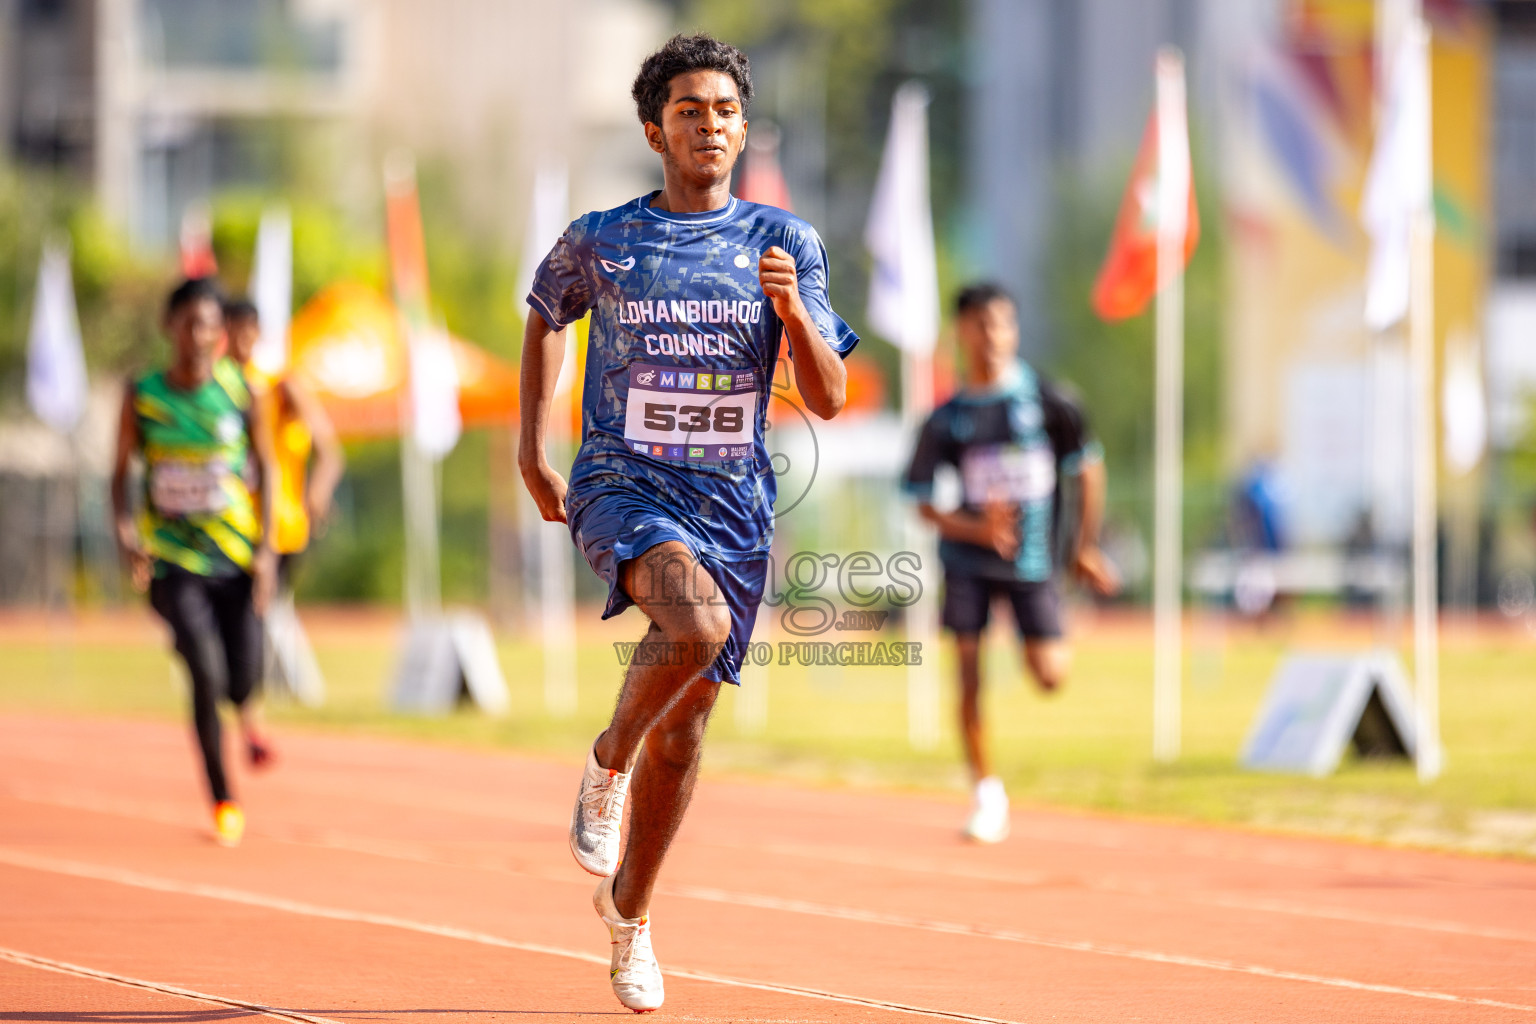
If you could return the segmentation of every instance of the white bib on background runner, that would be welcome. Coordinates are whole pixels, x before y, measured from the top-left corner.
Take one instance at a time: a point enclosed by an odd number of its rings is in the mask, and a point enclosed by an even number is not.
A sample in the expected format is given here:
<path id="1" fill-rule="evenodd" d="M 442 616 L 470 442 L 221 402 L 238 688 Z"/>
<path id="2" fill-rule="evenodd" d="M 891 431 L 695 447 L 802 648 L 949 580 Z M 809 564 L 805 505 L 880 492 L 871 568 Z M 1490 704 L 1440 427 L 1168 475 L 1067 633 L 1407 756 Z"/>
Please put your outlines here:
<path id="1" fill-rule="evenodd" d="M 1056 486 L 1056 468 L 1053 450 L 1047 445 L 1025 446 L 1009 444 L 1000 444 L 970 448 L 962 456 L 961 472 L 966 503 L 977 506 L 994 503 L 1021 504 L 1050 497 Z"/>

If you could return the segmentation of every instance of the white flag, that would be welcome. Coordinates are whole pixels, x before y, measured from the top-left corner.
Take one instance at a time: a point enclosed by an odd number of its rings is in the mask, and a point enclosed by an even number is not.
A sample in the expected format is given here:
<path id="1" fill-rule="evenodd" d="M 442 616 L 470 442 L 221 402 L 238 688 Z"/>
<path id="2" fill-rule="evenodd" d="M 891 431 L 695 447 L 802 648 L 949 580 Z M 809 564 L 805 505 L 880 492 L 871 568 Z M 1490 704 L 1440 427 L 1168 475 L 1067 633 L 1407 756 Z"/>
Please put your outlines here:
<path id="1" fill-rule="evenodd" d="M 1447 345 L 1442 393 L 1442 413 L 1444 428 L 1443 450 L 1446 466 L 1457 475 L 1469 473 L 1482 460 L 1487 444 L 1487 408 L 1476 340 L 1463 334 L 1453 338 Z"/>
<path id="2" fill-rule="evenodd" d="M 71 275 L 68 243 L 50 239 L 44 246 L 39 268 L 29 335 L 27 389 L 28 402 L 40 419 L 60 433 L 69 434 L 76 428 L 84 414 L 87 396 L 87 378 Z"/>
<path id="3" fill-rule="evenodd" d="M 1406 26 L 1394 55 L 1385 107 L 1382 111 L 1360 214 L 1373 243 L 1367 282 L 1365 320 L 1375 330 L 1385 329 L 1408 315 L 1410 288 L 1410 236 L 1414 216 L 1432 208 L 1432 181 L 1428 33 L 1422 21 L 1415 19 Z"/>
<path id="4" fill-rule="evenodd" d="M 252 285 L 252 292 L 262 332 L 252 354 L 252 361 L 257 369 L 269 375 L 277 375 L 286 368 L 289 356 L 288 331 L 292 307 L 293 248 L 291 219 L 286 207 L 273 207 L 264 211 L 258 231 Z"/>
<path id="5" fill-rule="evenodd" d="M 1165 49 L 1158 54 L 1156 65 L 1157 157 L 1156 212 L 1159 242 L 1166 240 L 1177 257 L 1184 248 L 1187 234 L 1192 172 L 1189 137 L 1184 60 L 1177 50 Z"/>
<path id="6" fill-rule="evenodd" d="M 518 289 L 514 298 L 521 305 L 531 289 L 535 273 L 569 225 L 569 178 L 566 164 L 560 160 L 550 160 L 536 170 L 523 252 L 518 271 Z M 575 375 L 575 359 L 574 344 L 567 343 L 556 387 L 557 394 L 565 394 L 573 387 Z"/>
<path id="7" fill-rule="evenodd" d="M 409 338 L 410 386 L 415 441 L 422 452 L 433 459 L 442 459 L 454 448 L 462 430 L 462 422 L 458 404 L 459 379 L 450 341 L 445 331 L 431 328 L 420 336 Z"/>
<path id="8" fill-rule="evenodd" d="M 929 95 L 921 83 L 907 82 L 898 89 L 893 100 L 892 115 L 865 236 L 866 245 L 873 257 L 867 313 L 871 328 L 899 347 L 914 354 L 926 354 L 934 348 L 939 328 L 938 282 L 929 189 L 927 110 Z"/>

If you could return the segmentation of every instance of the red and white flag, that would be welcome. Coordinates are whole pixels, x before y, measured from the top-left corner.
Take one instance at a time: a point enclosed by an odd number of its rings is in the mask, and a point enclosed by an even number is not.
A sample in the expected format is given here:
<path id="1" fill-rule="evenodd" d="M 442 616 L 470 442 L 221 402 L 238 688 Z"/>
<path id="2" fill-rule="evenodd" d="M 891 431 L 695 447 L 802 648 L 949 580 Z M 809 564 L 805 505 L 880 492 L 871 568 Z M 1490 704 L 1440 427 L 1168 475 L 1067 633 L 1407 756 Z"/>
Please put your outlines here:
<path id="1" fill-rule="evenodd" d="M 1199 222 L 1190 163 L 1187 121 L 1181 108 L 1160 133 L 1157 112 L 1155 108 L 1148 120 L 1141 147 L 1121 205 L 1110 247 L 1093 289 L 1092 302 L 1095 312 L 1104 320 L 1121 320 L 1141 313 L 1159 289 L 1157 261 L 1159 226 L 1161 219 L 1184 220 L 1181 268 L 1187 265 L 1199 240 Z M 1165 174 L 1174 185 L 1180 177 L 1186 182 L 1182 204 L 1163 184 Z M 1161 153 L 1160 139 L 1166 139 L 1167 154 Z"/>

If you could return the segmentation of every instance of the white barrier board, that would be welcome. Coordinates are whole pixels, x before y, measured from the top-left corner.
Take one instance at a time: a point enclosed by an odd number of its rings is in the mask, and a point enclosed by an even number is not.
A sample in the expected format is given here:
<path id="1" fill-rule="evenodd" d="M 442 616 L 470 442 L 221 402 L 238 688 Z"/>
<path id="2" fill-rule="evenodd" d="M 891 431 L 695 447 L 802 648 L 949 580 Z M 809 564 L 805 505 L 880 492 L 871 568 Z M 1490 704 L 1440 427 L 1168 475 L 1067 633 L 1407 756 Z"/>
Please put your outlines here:
<path id="1" fill-rule="evenodd" d="M 1415 749 L 1413 700 L 1398 660 L 1388 653 L 1362 654 L 1299 653 L 1288 656 L 1274 677 L 1242 752 L 1241 763 L 1249 769 L 1323 776 L 1334 772 L 1350 742 L 1364 756 L 1400 756 L 1412 759 Z"/>
<path id="2" fill-rule="evenodd" d="M 460 611 L 439 617 L 423 617 L 407 626 L 404 648 L 394 679 L 392 705 L 398 712 L 436 714 L 450 712 L 462 698 L 474 702 L 480 709 L 495 716 L 508 712 L 510 700 L 489 627 L 481 615 Z"/>

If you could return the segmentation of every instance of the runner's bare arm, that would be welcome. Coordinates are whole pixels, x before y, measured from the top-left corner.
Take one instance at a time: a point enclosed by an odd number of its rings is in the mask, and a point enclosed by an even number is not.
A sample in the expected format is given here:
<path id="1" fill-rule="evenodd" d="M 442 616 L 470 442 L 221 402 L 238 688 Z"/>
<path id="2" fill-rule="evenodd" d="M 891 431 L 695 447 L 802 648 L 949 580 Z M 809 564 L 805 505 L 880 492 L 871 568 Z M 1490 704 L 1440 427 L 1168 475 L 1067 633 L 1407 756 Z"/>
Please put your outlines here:
<path id="1" fill-rule="evenodd" d="M 546 452 L 546 432 L 548 417 L 560 370 L 566 338 L 565 331 L 554 331 L 537 310 L 530 308 L 524 338 L 520 370 L 520 426 L 518 461 L 520 472 L 544 520 L 554 522 L 566 522 L 565 498 L 567 489 L 566 481 L 548 462 Z"/>
<path id="2" fill-rule="evenodd" d="M 918 507 L 920 515 L 927 521 L 934 524 L 942 537 L 994 549 L 1001 557 L 1011 559 L 1017 555 L 1020 545 L 1016 507 L 1001 503 L 988 504 L 980 515 L 959 510 L 939 511 L 931 503 L 921 502 Z"/>
<path id="3" fill-rule="evenodd" d="M 141 591 L 147 589 L 151 570 L 150 559 L 144 550 L 132 512 L 127 491 L 131 459 L 138 446 L 137 422 L 134 407 L 134 389 L 131 381 L 124 394 L 111 486 L 111 496 L 114 512 L 115 536 L 121 554 L 128 565 L 132 582 L 135 588 Z"/>
<path id="4" fill-rule="evenodd" d="M 1079 578 L 1099 594 L 1109 596 L 1119 591 L 1120 581 L 1118 572 L 1098 546 L 1107 486 L 1107 476 L 1103 459 L 1092 459 L 1084 463 L 1080 477 L 1081 495 L 1077 540 L 1073 566 Z"/>
<path id="5" fill-rule="evenodd" d="M 276 514 L 277 468 L 269 421 L 271 410 L 268 402 L 252 401 L 250 423 L 252 451 L 260 468 L 260 482 L 258 514 L 261 522 L 261 539 L 253 554 L 252 574 L 253 586 L 253 605 L 257 617 L 263 617 L 276 589 L 277 579 L 277 555 L 274 545 L 276 534 Z"/>
<path id="6" fill-rule="evenodd" d="M 332 423 L 320 402 L 297 380 L 288 377 L 282 384 L 286 398 L 291 402 L 313 439 L 315 459 L 310 471 L 305 492 L 306 510 L 309 516 L 312 534 L 323 533 L 325 524 L 330 514 L 334 492 L 345 470 L 345 454 Z"/>
<path id="7" fill-rule="evenodd" d="M 795 260 L 782 248 L 774 245 L 764 252 L 759 263 L 760 284 L 786 329 L 794 362 L 797 385 L 808 409 L 822 419 L 829 419 L 841 412 L 846 400 L 846 371 L 841 358 L 822 335 L 806 309 L 799 292 Z"/>

